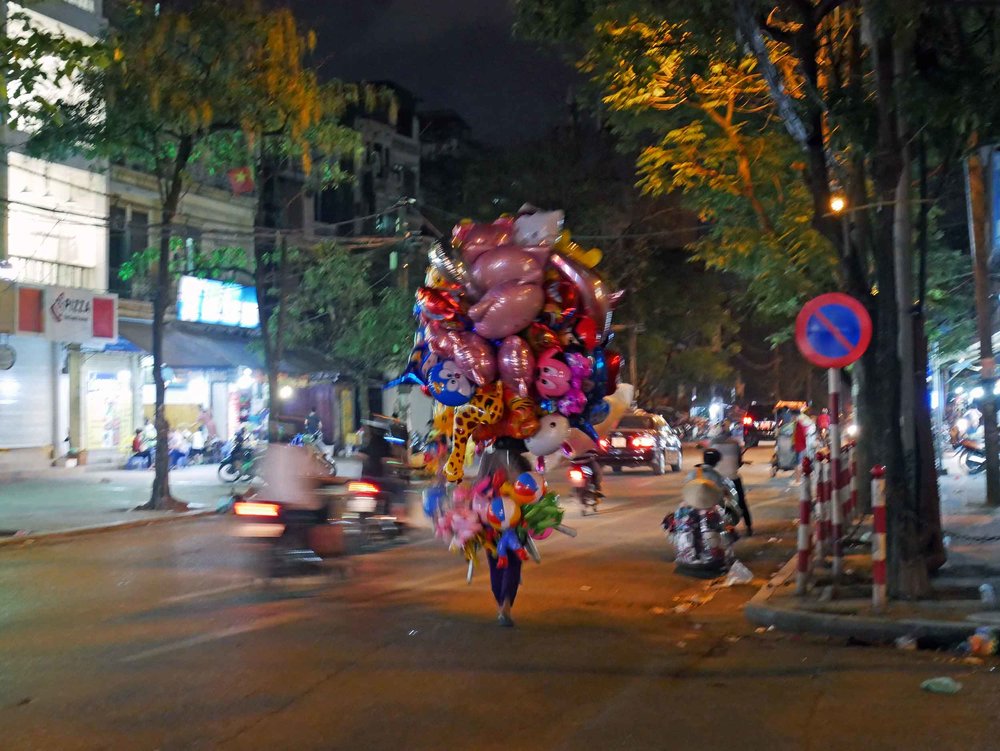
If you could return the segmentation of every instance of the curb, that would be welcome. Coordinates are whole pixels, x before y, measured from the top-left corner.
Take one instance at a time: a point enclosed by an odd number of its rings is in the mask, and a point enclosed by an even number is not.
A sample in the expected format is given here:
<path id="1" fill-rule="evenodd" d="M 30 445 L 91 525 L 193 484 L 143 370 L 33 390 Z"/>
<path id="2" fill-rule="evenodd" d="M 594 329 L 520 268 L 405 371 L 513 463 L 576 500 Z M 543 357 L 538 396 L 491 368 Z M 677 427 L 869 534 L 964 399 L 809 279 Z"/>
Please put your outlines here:
<path id="1" fill-rule="evenodd" d="M 219 515 L 215 509 L 203 509 L 173 515 L 80 527 L 50 532 L 42 532 L 13 536 L 0 539 L 0 550 L 39 543 L 53 543 L 89 535 L 120 531 L 142 527 L 197 519 Z"/>
<path id="2" fill-rule="evenodd" d="M 917 639 L 922 647 L 948 646 L 963 641 L 975 632 L 979 624 L 917 619 L 895 620 L 812 612 L 769 605 L 768 601 L 796 572 L 796 560 L 793 556 L 744 607 L 744 615 L 753 625 L 774 628 L 781 631 L 799 634 L 812 634 L 855 639 L 860 642 L 882 644 L 894 642 L 899 637 L 908 636 Z"/>

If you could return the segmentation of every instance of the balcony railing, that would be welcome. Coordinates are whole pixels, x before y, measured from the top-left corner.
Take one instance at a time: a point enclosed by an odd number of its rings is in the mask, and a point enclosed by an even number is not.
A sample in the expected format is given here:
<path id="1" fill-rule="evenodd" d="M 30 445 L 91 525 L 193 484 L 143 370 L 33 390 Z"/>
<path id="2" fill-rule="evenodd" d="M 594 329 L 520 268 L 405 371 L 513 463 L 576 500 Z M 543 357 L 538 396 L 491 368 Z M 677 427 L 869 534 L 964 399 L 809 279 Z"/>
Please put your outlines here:
<path id="1" fill-rule="evenodd" d="M 9 257 L 16 270 L 16 280 L 21 283 L 92 289 L 98 289 L 95 285 L 96 276 L 94 268 L 68 263 L 13 256 Z"/>

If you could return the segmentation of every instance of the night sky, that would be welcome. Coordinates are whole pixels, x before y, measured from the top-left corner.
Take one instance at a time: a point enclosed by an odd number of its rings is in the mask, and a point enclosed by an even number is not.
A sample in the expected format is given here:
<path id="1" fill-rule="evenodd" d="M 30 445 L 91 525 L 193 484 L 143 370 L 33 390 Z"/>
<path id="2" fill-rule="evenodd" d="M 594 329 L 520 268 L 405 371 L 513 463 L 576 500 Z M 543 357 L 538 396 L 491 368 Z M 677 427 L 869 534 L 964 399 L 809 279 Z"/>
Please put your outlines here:
<path id="1" fill-rule="evenodd" d="M 318 35 L 318 52 L 326 75 L 347 80 L 393 80 L 417 95 L 420 109 L 454 108 L 472 126 L 474 139 L 489 143 L 509 143 L 543 134 L 546 128 L 565 116 L 567 90 L 575 75 L 556 54 L 540 51 L 537 44 L 512 40 L 513 13 L 509 0 L 287 0 L 304 28 L 314 28 Z"/>

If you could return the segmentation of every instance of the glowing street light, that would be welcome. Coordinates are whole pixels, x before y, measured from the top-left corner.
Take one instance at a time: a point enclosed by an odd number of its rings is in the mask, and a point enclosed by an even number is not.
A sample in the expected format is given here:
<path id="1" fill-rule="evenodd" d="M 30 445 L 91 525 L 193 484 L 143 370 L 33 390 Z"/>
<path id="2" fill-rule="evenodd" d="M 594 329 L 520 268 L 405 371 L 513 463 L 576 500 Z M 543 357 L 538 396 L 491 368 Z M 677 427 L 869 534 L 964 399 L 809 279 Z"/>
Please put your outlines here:
<path id="1" fill-rule="evenodd" d="M 846 207 L 846 201 L 843 196 L 835 195 L 830 199 L 830 209 L 835 214 L 840 214 Z"/>

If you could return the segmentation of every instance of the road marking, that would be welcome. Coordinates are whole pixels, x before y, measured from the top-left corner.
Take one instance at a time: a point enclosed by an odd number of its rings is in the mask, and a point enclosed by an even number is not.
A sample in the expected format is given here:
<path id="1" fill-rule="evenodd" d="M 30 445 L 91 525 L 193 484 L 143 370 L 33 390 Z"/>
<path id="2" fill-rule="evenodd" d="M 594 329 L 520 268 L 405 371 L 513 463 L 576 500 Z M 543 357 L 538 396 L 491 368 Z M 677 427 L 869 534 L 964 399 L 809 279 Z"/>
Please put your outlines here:
<path id="1" fill-rule="evenodd" d="M 213 589 L 197 591 L 165 598 L 161 600 L 162 604 L 178 603 L 224 593 L 248 588 L 254 584 L 254 579 L 247 580 L 247 581 L 218 587 Z"/>
<path id="2" fill-rule="evenodd" d="M 121 659 L 125 663 L 137 662 L 164 654 L 243 634 L 262 630 L 315 617 L 315 615 L 302 611 L 297 612 L 284 613 L 262 618 L 251 623 L 210 632 L 169 643 L 137 653 Z"/>

